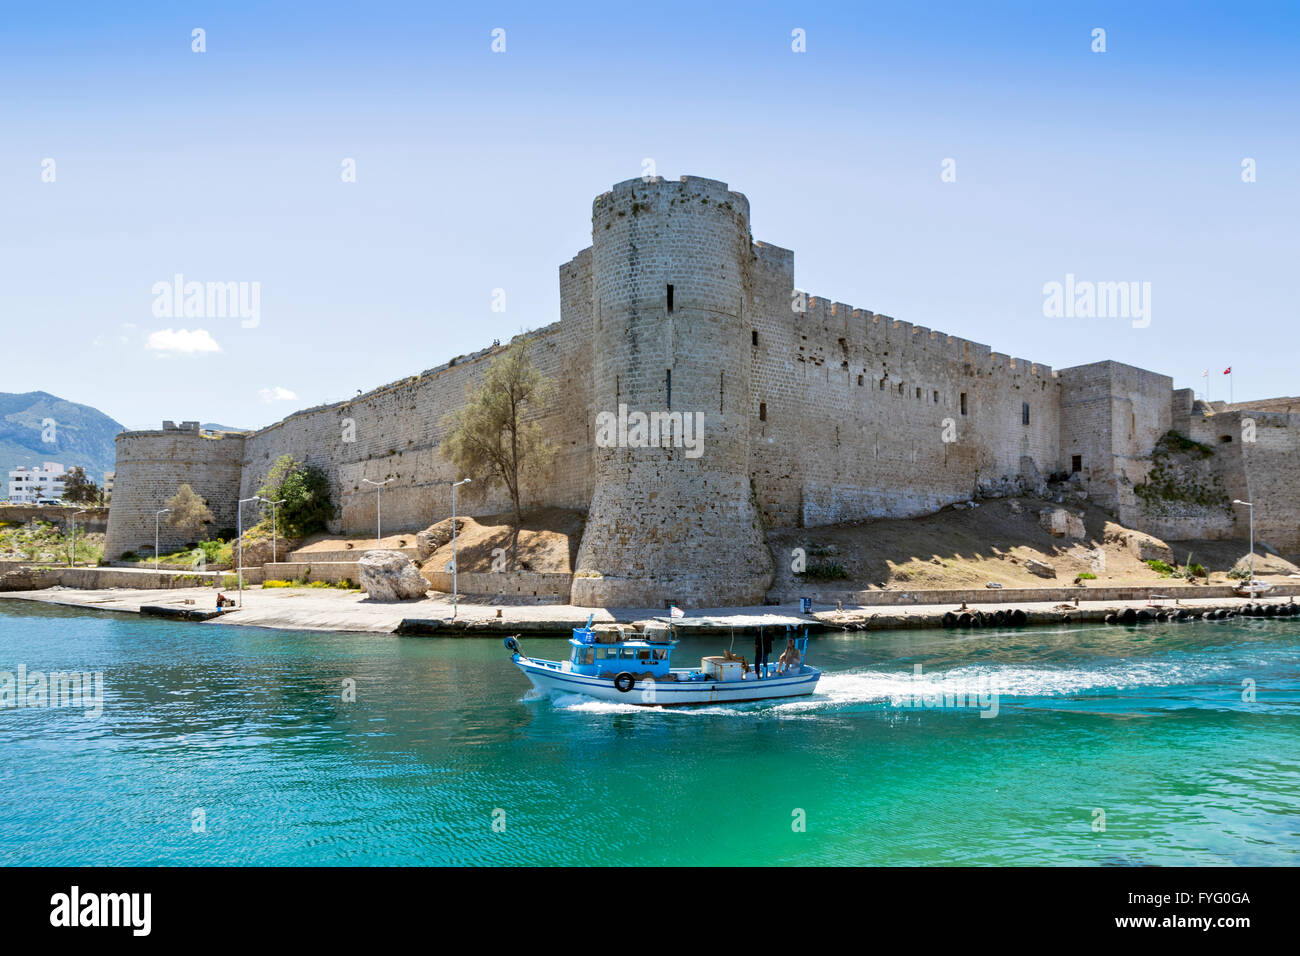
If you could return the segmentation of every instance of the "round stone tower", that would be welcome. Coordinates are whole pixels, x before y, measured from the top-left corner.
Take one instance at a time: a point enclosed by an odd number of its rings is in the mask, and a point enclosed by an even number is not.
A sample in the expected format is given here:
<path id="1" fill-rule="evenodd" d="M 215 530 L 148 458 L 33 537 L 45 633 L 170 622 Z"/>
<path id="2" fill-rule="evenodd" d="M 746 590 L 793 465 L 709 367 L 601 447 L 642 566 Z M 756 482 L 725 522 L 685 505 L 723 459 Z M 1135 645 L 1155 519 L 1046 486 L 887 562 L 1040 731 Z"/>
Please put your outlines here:
<path id="1" fill-rule="evenodd" d="M 575 605 L 660 607 L 671 601 L 698 607 L 761 603 L 772 579 L 772 562 L 757 510 L 749 469 L 751 342 L 751 245 L 748 200 L 719 181 L 684 176 L 680 182 L 631 180 L 598 197 L 593 204 L 592 294 L 595 485 L 572 590 Z"/>

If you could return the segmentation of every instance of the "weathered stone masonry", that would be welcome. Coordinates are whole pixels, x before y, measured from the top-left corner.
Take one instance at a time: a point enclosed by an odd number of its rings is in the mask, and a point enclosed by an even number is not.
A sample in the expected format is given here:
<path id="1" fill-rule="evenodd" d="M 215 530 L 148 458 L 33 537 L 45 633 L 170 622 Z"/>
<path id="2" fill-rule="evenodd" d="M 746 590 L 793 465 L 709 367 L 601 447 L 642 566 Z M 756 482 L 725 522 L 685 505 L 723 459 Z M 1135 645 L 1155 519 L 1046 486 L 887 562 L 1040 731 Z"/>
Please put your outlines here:
<path id="1" fill-rule="evenodd" d="M 926 513 L 977 495 L 1006 493 L 1045 473 L 1079 471 L 1091 496 L 1130 524 L 1173 537 L 1242 535 L 1246 516 L 1200 507 L 1151 509 L 1133 490 L 1147 478 L 1157 441 L 1172 427 L 1217 449 L 1208 466 L 1233 497 L 1259 496 L 1256 531 L 1276 548 L 1299 550 L 1295 482 L 1300 415 L 1274 411 L 1257 414 L 1257 443 L 1225 442 L 1220 432 L 1239 434 L 1246 411 L 1194 403 L 1165 376 L 1112 361 L 1057 370 L 934 330 L 795 291 L 793 252 L 751 239 L 748 200 L 719 181 L 685 177 L 621 183 L 592 203 L 592 245 L 560 267 L 561 320 L 525 336 L 534 363 L 558 384 L 552 403 L 536 414 L 557 452 L 549 468 L 524 481 L 526 504 L 588 510 L 571 598 L 578 604 L 660 605 L 671 600 L 698 606 L 761 602 L 772 576 L 767 529 Z M 445 416 L 483 372 L 494 350 L 486 349 L 344 402 L 304 410 L 260 431 L 217 438 L 177 431 L 123 433 L 117 439 L 117 479 L 107 544 L 109 556 L 153 543 L 153 515 L 184 480 L 208 499 L 221 526 L 234 526 L 234 500 L 254 494 L 275 459 L 286 452 L 326 469 L 340 510 L 334 531 L 364 532 L 373 526 L 375 491 L 361 479 L 396 479 L 383 490 L 384 528 L 412 531 L 449 515 L 452 468 L 439 454 Z M 595 417 L 622 404 L 636 412 L 704 413 L 704 453 L 692 459 L 679 447 L 597 447 Z M 474 484 L 461 489 L 460 508 L 474 515 L 506 510 L 505 495 Z M 182 546 L 164 526 L 163 547 Z"/>

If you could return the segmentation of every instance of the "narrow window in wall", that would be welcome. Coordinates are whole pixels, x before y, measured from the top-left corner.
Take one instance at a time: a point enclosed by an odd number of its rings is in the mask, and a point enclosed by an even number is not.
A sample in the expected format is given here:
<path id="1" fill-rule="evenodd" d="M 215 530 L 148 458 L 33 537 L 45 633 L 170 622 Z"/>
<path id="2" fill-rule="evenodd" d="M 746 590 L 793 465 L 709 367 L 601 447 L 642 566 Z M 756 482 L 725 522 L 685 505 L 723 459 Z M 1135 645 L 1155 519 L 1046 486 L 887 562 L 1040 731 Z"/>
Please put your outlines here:
<path id="1" fill-rule="evenodd" d="M 1071 459 L 1071 472 L 1076 473 L 1081 472 L 1081 455 L 1073 455 Z"/>
<path id="2" fill-rule="evenodd" d="M 672 396 L 672 384 L 671 369 L 666 369 L 666 395 L 667 409 L 671 412 Z"/>
<path id="3" fill-rule="evenodd" d="M 751 330 L 751 338 L 753 347 L 758 347 L 758 333 L 756 329 Z"/>
<path id="4" fill-rule="evenodd" d="M 1022 424 L 1026 426 L 1030 425 L 1030 409 L 1028 403 L 1022 403 Z"/>
<path id="5" fill-rule="evenodd" d="M 719 389 L 719 412 L 722 414 L 723 410 L 725 391 L 725 372 L 720 372 Z"/>
<path id="6" fill-rule="evenodd" d="M 933 402 L 937 404 L 939 401 L 939 394 L 937 390 L 934 390 L 932 394 L 933 396 Z"/>
<path id="7" fill-rule="evenodd" d="M 901 397 L 904 393 L 904 383 L 900 382 L 898 388 L 898 393 Z"/>
<path id="8" fill-rule="evenodd" d="M 864 382 L 864 377 L 861 375 L 857 375 L 857 383 L 859 387 L 863 386 Z"/>
<path id="9" fill-rule="evenodd" d="M 960 412 L 963 416 L 967 414 L 967 393 L 960 393 Z"/>
<path id="10" fill-rule="evenodd" d="M 666 286 L 666 308 L 669 315 L 673 314 L 674 310 L 674 287 L 671 283 Z"/>
<path id="11" fill-rule="evenodd" d="M 767 410 L 765 402 L 760 402 L 759 411 L 759 417 L 760 421 L 767 421 Z"/>
<path id="12" fill-rule="evenodd" d="M 922 396 L 922 391 L 920 387 L 917 387 L 915 391 L 915 399 L 920 400 Z"/>
<path id="13" fill-rule="evenodd" d="M 620 377 L 616 374 L 616 399 L 615 404 L 616 410 L 621 398 L 621 394 Z"/>
<path id="14" fill-rule="evenodd" d="M 886 381 L 883 377 L 879 382 L 879 389 L 884 390 L 886 385 Z"/>

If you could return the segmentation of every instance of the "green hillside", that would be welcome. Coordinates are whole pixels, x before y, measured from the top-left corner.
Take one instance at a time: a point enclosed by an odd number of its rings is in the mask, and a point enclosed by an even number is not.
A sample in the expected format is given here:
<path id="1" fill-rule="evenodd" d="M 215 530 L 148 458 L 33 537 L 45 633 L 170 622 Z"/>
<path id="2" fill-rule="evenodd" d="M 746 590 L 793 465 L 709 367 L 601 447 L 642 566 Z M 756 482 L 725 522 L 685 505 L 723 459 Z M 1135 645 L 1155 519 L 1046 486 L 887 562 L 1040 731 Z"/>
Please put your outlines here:
<path id="1" fill-rule="evenodd" d="M 125 427 L 92 407 L 67 401 L 43 392 L 0 393 L 0 478 L 4 483 L 0 491 L 0 498 L 7 493 L 9 471 L 20 466 L 29 467 L 45 461 L 56 461 L 69 468 L 75 465 L 82 466 L 90 479 L 101 485 L 104 471 L 113 470 L 115 459 L 114 436 Z M 53 422 L 52 429 L 46 426 L 47 419 Z M 43 436 L 49 436 L 54 441 L 43 441 Z"/>

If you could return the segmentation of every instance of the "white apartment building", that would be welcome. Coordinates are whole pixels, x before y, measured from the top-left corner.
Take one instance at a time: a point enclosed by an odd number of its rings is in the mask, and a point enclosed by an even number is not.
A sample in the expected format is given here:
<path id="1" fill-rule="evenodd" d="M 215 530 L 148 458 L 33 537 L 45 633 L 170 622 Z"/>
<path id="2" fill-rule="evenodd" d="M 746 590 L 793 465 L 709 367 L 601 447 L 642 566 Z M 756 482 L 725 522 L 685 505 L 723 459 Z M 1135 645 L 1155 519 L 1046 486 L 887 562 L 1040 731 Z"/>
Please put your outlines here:
<path id="1" fill-rule="evenodd" d="M 62 464 L 54 462 L 45 462 L 39 467 L 28 468 L 20 467 L 9 472 L 8 497 L 10 502 L 18 504 L 31 504 L 43 500 L 57 500 L 63 498 L 64 490 L 65 469 Z"/>

